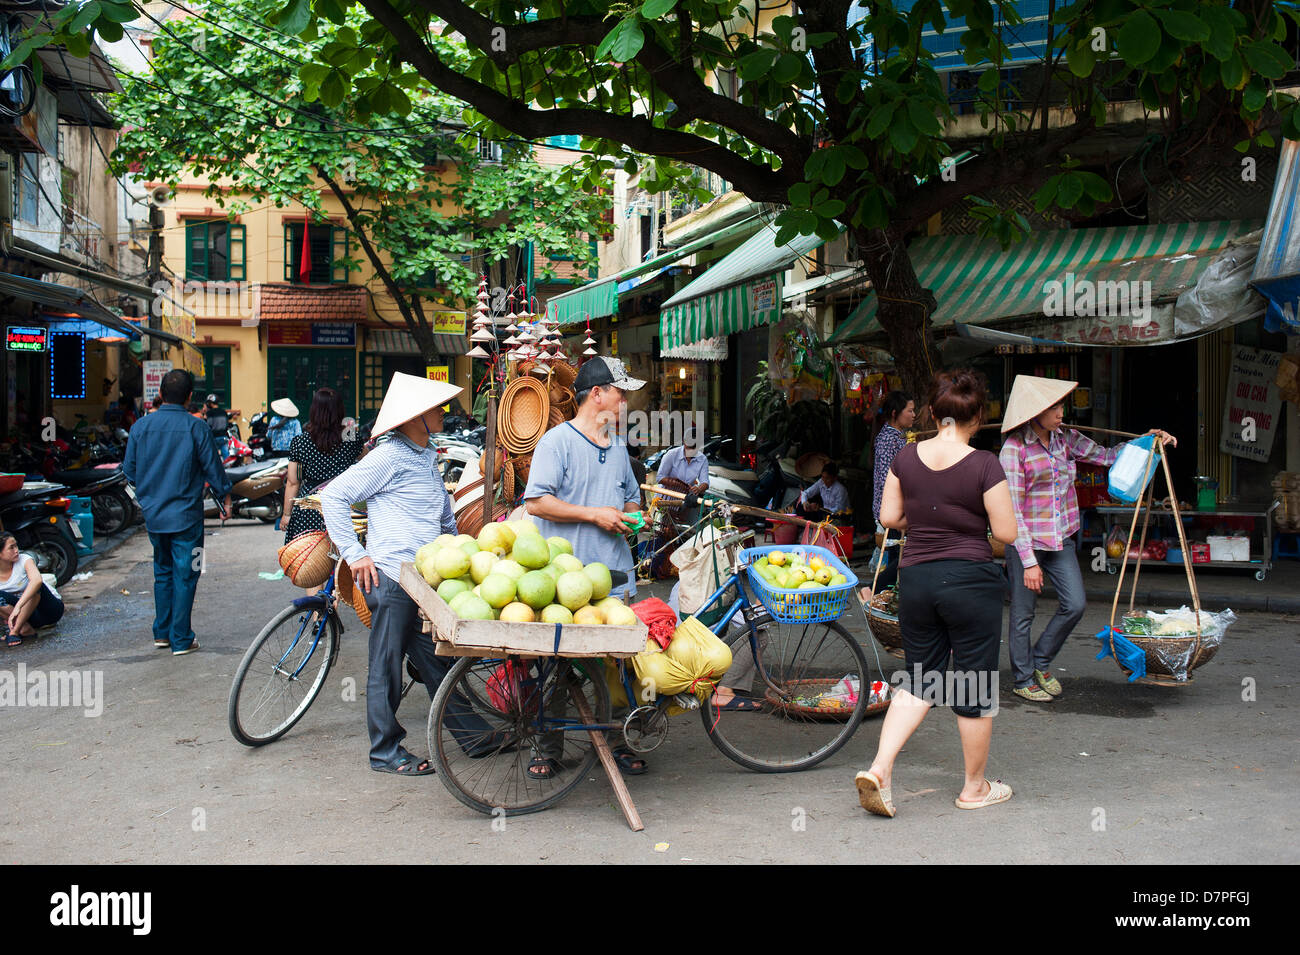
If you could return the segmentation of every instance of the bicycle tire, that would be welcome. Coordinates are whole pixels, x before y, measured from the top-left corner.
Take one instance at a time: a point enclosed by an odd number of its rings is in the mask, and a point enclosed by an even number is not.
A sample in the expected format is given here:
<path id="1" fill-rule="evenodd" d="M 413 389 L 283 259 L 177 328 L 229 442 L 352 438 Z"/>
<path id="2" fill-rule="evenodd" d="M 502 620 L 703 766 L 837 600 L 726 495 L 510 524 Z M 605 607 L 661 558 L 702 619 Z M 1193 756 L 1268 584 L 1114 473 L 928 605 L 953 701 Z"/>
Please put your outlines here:
<path id="1" fill-rule="evenodd" d="M 299 721 L 320 693 L 337 653 L 340 625 L 335 613 L 317 607 L 305 611 L 290 604 L 264 627 L 247 650 L 236 671 L 228 703 L 228 725 L 235 739 L 247 746 L 261 746 L 279 739 Z M 293 673 L 304 662 L 299 653 L 307 653 L 303 674 L 311 674 L 306 682 L 301 677 L 291 683 L 277 669 L 280 660 L 289 655 L 283 670 Z M 319 643 L 312 650 L 313 632 L 323 624 L 324 629 Z M 296 684 L 306 686 L 305 692 L 295 698 L 291 688 Z M 275 706 L 281 698 L 293 703 L 286 713 L 284 705 Z M 268 725 L 264 725 L 262 714 L 267 711 L 273 713 Z M 320 662 L 312 673 L 310 660 L 318 655 Z M 259 687 L 254 680 L 265 676 Z"/>
<path id="2" fill-rule="evenodd" d="M 870 682 L 866 655 L 858 643 L 838 622 L 789 624 L 773 621 L 762 630 L 761 666 L 755 666 L 752 695 L 762 699 L 772 692 L 760 678 L 759 670 L 788 693 L 795 694 L 800 681 L 836 681 L 845 676 L 858 678 L 859 700 L 847 717 L 834 719 L 798 715 L 789 708 L 781 708 L 764 701 L 762 712 L 720 711 L 712 705 L 701 706 L 701 717 L 707 736 L 722 753 L 751 771 L 766 773 L 796 772 L 811 768 L 833 755 L 852 737 L 866 713 Z M 733 668 L 748 650 L 751 627 L 730 629 L 723 637 L 733 649 Z"/>
<path id="3" fill-rule="evenodd" d="M 580 784 L 599 758 L 587 732 L 562 733 L 551 741 L 562 767 L 548 780 L 531 775 L 528 767 L 544 736 L 538 731 L 536 714 L 539 706 L 551 717 L 579 720 L 578 710 L 567 690 L 578 689 L 597 723 L 609 723 L 610 703 L 602 660 L 576 662 L 565 658 L 546 658 L 524 661 L 514 657 L 503 659 L 464 658 L 455 664 L 441 683 L 431 705 L 428 727 L 430 748 L 442 785 L 461 803 L 484 814 L 514 816 L 541 811 L 558 803 Z M 458 740 L 446 722 L 454 705 L 462 717 L 471 712 L 488 726 Z M 522 679 L 534 679 L 539 665 L 547 668 L 542 682 L 532 689 L 510 681 L 507 663 L 522 667 Z M 496 745 L 487 755 L 469 756 L 466 748 Z M 561 700 L 554 694 L 564 689 Z"/>

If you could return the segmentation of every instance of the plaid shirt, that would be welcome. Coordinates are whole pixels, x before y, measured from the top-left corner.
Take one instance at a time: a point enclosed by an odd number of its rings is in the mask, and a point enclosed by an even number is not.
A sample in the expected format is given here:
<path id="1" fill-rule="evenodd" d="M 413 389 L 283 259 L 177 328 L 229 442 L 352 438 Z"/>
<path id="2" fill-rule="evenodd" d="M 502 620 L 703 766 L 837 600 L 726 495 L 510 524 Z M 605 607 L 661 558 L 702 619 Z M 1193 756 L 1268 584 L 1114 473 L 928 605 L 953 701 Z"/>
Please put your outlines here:
<path id="1" fill-rule="evenodd" d="M 1051 434 L 1049 446 L 1045 447 L 1029 424 L 1008 435 L 999 455 L 999 460 L 1006 474 L 1015 512 L 1018 532 L 1014 545 L 1024 567 L 1037 566 L 1034 550 L 1061 551 L 1066 540 L 1080 528 L 1077 496 L 1074 485 L 1077 461 L 1106 466 L 1113 465 L 1120 448 L 1107 449 L 1072 429 L 1062 428 Z"/>

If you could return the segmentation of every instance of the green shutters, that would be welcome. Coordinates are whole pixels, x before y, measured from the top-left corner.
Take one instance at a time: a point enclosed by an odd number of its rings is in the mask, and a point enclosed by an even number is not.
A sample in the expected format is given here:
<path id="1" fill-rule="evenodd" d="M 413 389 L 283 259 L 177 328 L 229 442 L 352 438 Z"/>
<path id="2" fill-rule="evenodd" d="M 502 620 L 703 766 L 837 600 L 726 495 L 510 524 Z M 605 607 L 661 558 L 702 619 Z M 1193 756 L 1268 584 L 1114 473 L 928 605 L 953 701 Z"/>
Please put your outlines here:
<path id="1" fill-rule="evenodd" d="M 185 245 L 186 251 L 185 274 L 186 280 L 209 281 L 243 280 L 246 276 L 245 226 L 222 221 L 188 222 L 185 227 L 186 235 Z"/>
<path id="2" fill-rule="evenodd" d="M 228 227 L 229 234 L 228 247 L 228 262 L 227 279 L 241 281 L 246 280 L 246 231 L 245 226 L 238 224 L 233 224 Z"/>
<path id="3" fill-rule="evenodd" d="M 332 266 L 330 279 L 331 283 L 340 283 L 344 284 L 348 283 L 349 272 L 346 262 L 350 244 L 350 237 L 347 230 L 339 227 L 331 227 L 330 236 L 332 259 Z"/>
<path id="4" fill-rule="evenodd" d="M 311 225 L 308 234 L 311 253 L 311 267 L 309 275 L 309 284 L 348 284 L 350 274 L 346 261 L 350 248 L 350 234 L 346 228 L 329 225 Z M 284 277 L 286 282 L 303 284 L 300 271 L 303 235 L 303 222 L 284 224 Z"/>

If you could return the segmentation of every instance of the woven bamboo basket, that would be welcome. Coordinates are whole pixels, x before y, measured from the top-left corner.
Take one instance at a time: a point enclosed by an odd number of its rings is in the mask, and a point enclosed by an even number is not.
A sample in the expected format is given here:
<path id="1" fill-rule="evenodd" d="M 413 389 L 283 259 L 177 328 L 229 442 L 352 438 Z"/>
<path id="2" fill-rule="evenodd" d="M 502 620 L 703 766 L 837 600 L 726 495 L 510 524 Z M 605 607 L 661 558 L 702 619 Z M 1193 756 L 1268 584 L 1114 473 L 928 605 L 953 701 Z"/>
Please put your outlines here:
<path id="1" fill-rule="evenodd" d="M 562 424 L 566 419 L 563 411 L 561 407 L 553 404 L 550 409 L 550 413 L 548 423 L 548 430 Z"/>
<path id="2" fill-rule="evenodd" d="M 847 721 L 853 713 L 853 707 L 825 706 L 812 707 L 781 700 L 774 690 L 768 688 L 764 698 L 765 702 L 788 716 L 812 719 Z M 820 689 L 832 687 L 840 681 L 836 678 L 824 678 L 787 681 L 784 685 L 791 692 L 816 691 Z M 877 703 L 868 705 L 864 712 L 864 716 L 870 716 L 884 711 L 890 705 L 891 699 L 887 698 Z"/>
<path id="3" fill-rule="evenodd" d="M 529 376 L 520 376 L 510 383 L 503 393 L 498 411 L 498 438 L 500 446 L 512 454 L 526 454 L 532 451 L 547 428 L 549 420 L 549 398 L 545 384 L 537 379 Z"/>
<path id="4" fill-rule="evenodd" d="M 577 373 L 577 369 L 567 362 L 559 361 L 551 363 L 553 379 L 566 388 L 571 389 L 576 379 Z"/>
<path id="5" fill-rule="evenodd" d="M 1141 649 L 1145 655 L 1148 674 L 1157 674 L 1171 677 L 1175 676 L 1174 669 L 1169 662 L 1171 658 L 1180 661 L 1189 657 L 1196 639 L 1194 635 L 1182 637 L 1162 637 L 1130 634 L 1119 631 L 1123 636 Z M 1195 659 L 1189 659 L 1182 672 L 1187 674 L 1210 661 L 1216 654 L 1219 648 L 1219 643 L 1210 644 L 1203 640 Z"/>
<path id="6" fill-rule="evenodd" d="M 346 563 L 343 563 L 340 568 L 338 580 L 338 591 L 340 600 L 352 606 L 364 626 L 370 629 L 372 621 L 371 612 L 365 601 L 365 595 L 360 588 L 354 585 L 352 574 Z"/>
<path id="7" fill-rule="evenodd" d="M 877 641 L 886 649 L 889 654 L 898 658 L 904 658 L 904 654 L 900 623 L 897 617 L 891 616 L 876 608 L 869 607 L 867 611 L 869 629 Z"/>
<path id="8" fill-rule="evenodd" d="M 532 454 L 530 453 L 512 457 L 512 461 L 517 485 L 522 488 L 526 487 L 531 465 Z"/>
<path id="9" fill-rule="evenodd" d="M 295 586 L 306 589 L 320 586 L 325 583 L 333 569 L 334 563 L 330 556 L 332 545 L 326 532 L 318 530 L 303 533 L 282 546 L 278 552 L 278 561 L 285 574 Z"/>
<path id="10" fill-rule="evenodd" d="M 500 478 L 505 500 L 513 501 L 515 497 L 516 487 L 515 474 L 513 462 L 507 458 L 502 466 Z"/>
<path id="11" fill-rule="evenodd" d="M 457 528 L 459 532 L 473 536 L 477 536 L 484 526 L 484 503 L 481 497 L 467 506 L 464 510 L 456 515 Z M 512 508 L 513 501 L 498 501 L 492 506 L 493 520 L 507 516 Z"/>

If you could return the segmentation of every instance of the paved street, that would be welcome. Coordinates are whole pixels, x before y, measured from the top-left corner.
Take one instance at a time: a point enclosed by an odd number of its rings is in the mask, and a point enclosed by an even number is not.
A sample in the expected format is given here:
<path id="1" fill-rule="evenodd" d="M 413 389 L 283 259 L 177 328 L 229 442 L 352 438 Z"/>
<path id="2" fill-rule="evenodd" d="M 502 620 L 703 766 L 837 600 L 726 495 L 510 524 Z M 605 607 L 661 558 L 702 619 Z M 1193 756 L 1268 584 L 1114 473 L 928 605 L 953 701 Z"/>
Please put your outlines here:
<path id="1" fill-rule="evenodd" d="M 895 779 L 896 820 L 869 817 L 858 807 L 852 775 L 870 761 L 880 722 L 870 719 L 842 752 L 812 772 L 764 777 L 743 771 L 713 749 L 694 715 L 676 718 L 668 742 L 651 756 L 652 772 L 628 781 L 647 829 L 630 833 L 602 776 L 590 780 L 553 811 L 506 820 L 503 827 L 455 802 L 435 776 L 405 779 L 369 771 L 363 710 L 366 632 L 346 609 L 347 633 L 328 687 L 298 727 L 276 744 L 253 751 L 234 742 L 226 727 L 226 701 L 233 673 L 253 634 L 297 592 L 286 580 L 260 580 L 258 571 L 274 571 L 278 533 L 262 524 L 209 525 L 207 566 L 194 615 L 203 650 L 180 659 L 152 648 L 149 539 L 141 532 L 97 565 L 92 579 L 66 587 L 69 612 L 54 634 L 5 652 L 2 669 L 103 671 L 103 715 L 88 718 L 80 708 L 13 708 L 4 713 L 1 747 L 7 811 L 0 822 L 0 860 L 55 863 L 496 862 L 934 862 L 1247 863 L 1300 861 L 1295 803 L 1300 730 L 1300 631 L 1295 617 L 1245 612 L 1214 659 L 1187 688 L 1129 687 L 1111 661 L 1095 661 L 1096 633 L 1110 608 L 1095 603 L 1056 667 L 1067 695 L 1049 708 L 1022 703 L 1004 693 L 994 735 L 990 773 L 1016 788 L 1010 804 L 971 814 L 953 808 L 962 765 L 952 716 L 934 713 L 902 754 Z M 401 710 L 413 752 L 424 754 L 427 699 L 417 686 Z M 356 679 L 358 700 L 343 701 L 343 679 Z M 1256 699 L 1243 702 L 1243 681 L 1253 681 Z"/>

